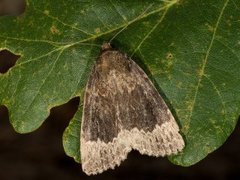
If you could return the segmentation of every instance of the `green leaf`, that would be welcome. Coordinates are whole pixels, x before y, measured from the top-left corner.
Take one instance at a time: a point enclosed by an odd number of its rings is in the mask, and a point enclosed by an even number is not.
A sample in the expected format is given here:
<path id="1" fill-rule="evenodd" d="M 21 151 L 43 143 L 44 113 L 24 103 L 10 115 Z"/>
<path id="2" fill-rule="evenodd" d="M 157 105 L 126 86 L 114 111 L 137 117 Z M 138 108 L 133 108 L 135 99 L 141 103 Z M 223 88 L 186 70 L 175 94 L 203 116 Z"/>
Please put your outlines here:
<path id="1" fill-rule="evenodd" d="M 82 115 L 82 105 L 79 105 L 79 108 L 75 115 L 69 124 L 69 125 L 66 129 L 63 136 L 63 143 L 64 149 L 67 155 L 71 157 L 73 157 L 76 162 L 80 162 L 80 127 Z"/>
<path id="2" fill-rule="evenodd" d="M 24 133 L 30 132 L 38 128 L 49 114 L 49 110 L 53 107 L 64 103 L 74 97 L 79 96 L 82 102 L 84 89 L 92 66 L 100 50 L 101 44 L 113 38 L 112 44 L 130 56 L 146 71 L 170 106 L 179 124 L 186 143 L 185 149 L 177 155 L 169 157 L 173 163 L 185 166 L 194 164 L 222 145 L 234 129 L 239 114 L 240 100 L 240 80 L 239 76 L 240 62 L 240 0 L 214 0 L 208 1 L 202 0 L 196 1 L 192 0 L 150 1 L 132 1 L 126 2 L 114 0 L 90 1 L 59 1 L 53 0 L 45 2 L 34 0 L 28 0 L 25 14 L 19 17 L 0 17 L 0 48 L 9 50 L 21 56 L 16 65 L 4 74 L 0 75 L 0 103 L 9 107 L 10 121 L 17 132 Z M 82 105 L 64 133 L 63 142 L 66 153 L 79 162 L 79 139 Z"/>

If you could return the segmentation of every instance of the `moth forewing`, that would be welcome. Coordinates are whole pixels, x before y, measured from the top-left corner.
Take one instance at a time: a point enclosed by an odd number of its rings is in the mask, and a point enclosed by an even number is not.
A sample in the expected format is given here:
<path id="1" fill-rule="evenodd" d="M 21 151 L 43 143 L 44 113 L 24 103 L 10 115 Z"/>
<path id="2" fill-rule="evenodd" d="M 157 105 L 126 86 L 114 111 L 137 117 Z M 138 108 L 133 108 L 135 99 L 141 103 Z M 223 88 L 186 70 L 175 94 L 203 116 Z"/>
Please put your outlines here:
<path id="1" fill-rule="evenodd" d="M 82 166 L 84 172 L 89 175 L 100 173 L 108 169 L 112 169 L 126 159 L 128 153 L 133 149 L 137 150 L 142 154 L 153 156 L 162 156 L 175 154 L 184 148 L 184 142 L 182 137 L 179 132 L 179 128 L 172 114 L 163 99 L 145 73 L 133 60 L 117 50 L 111 48 L 110 44 L 106 43 L 102 45 L 102 51 L 94 66 L 88 81 L 85 93 L 81 131 L 81 145 L 80 149 Z"/>

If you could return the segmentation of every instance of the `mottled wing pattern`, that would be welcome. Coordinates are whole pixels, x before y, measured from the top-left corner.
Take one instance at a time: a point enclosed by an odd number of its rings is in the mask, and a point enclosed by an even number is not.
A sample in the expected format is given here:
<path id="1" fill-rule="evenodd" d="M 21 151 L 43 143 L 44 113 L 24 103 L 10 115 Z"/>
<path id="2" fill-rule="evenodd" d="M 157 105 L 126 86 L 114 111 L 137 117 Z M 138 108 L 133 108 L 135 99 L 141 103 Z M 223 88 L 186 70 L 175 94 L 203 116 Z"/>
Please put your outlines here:
<path id="1" fill-rule="evenodd" d="M 136 148 L 140 153 L 154 156 L 163 156 L 177 153 L 182 150 L 184 146 L 184 142 L 179 132 L 178 126 L 170 111 L 154 86 L 142 69 L 133 61 L 125 55 L 120 52 L 110 48 L 105 48 L 97 60 L 95 65 L 89 78 L 85 94 L 81 134 L 81 150 L 82 168 L 88 174 L 96 174 L 120 164 L 122 160 L 126 159 L 128 152 Z"/>

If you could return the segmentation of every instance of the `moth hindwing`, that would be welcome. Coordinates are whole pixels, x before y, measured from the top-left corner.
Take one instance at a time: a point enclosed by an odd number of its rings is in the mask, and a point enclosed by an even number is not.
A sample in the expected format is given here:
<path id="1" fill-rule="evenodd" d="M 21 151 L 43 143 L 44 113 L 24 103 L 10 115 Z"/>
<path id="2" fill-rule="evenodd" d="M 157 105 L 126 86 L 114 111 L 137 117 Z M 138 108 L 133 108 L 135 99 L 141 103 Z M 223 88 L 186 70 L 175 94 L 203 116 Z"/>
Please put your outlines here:
<path id="1" fill-rule="evenodd" d="M 182 137 L 179 133 L 179 128 L 173 116 L 162 98 L 152 83 L 144 72 L 135 62 L 119 51 L 111 48 L 110 44 L 105 43 L 102 47 L 102 51 L 95 64 L 90 75 L 85 92 L 81 132 L 81 143 L 80 152 L 83 171 L 89 175 L 100 173 L 110 168 L 114 169 L 115 166 L 120 164 L 126 158 L 128 153 L 133 149 L 137 150 L 142 154 L 153 156 L 163 156 L 177 153 L 184 148 L 184 142 Z"/>

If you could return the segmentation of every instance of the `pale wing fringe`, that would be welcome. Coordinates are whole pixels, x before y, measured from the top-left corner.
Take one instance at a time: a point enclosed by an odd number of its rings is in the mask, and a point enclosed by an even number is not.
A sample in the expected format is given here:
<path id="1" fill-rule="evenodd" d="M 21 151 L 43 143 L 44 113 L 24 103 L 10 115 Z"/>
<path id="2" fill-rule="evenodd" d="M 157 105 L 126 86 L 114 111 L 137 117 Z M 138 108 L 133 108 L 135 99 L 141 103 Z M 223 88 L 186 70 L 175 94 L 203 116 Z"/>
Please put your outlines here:
<path id="1" fill-rule="evenodd" d="M 126 130 L 122 130 L 118 135 L 112 142 L 106 143 L 99 139 L 96 141 L 87 141 L 87 142 L 83 139 L 81 139 L 81 151 L 82 167 L 84 172 L 89 175 L 101 173 L 108 169 L 113 169 L 117 166 L 119 166 L 121 162 L 127 158 L 127 154 L 133 149 L 138 150 L 142 154 L 159 157 L 160 156 L 175 154 L 180 151 L 184 148 L 184 142 L 181 135 L 179 133 L 179 129 L 174 119 L 170 119 L 170 121 L 165 122 L 159 126 L 157 124 L 152 132 L 145 132 L 134 127 L 131 131 Z"/>

